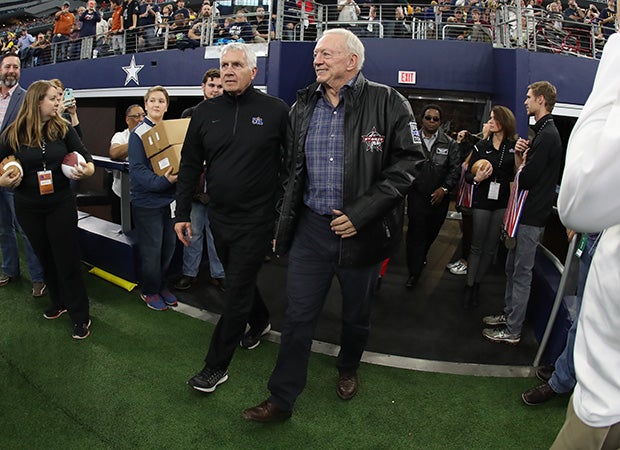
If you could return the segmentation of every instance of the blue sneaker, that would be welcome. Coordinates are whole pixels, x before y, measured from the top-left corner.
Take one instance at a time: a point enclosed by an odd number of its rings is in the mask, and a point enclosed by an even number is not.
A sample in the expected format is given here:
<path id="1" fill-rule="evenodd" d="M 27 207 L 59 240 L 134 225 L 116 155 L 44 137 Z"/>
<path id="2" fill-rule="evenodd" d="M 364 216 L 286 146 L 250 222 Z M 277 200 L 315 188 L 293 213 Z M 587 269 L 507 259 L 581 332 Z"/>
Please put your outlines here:
<path id="1" fill-rule="evenodd" d="M 167 289 L 166 289 L 159 293 L 161 298 L 162 298 L 166 305 L 171 306 L 178 306 L 177 297 L 173 294 Z"/>
<path id="2" fill-rule="evenodd" d="M 152 294 L 150 295 L 140 294 L 141 299 L 146 303 L 149 308 L 154 310 L 161 311 L 167 310 L 167 306 L 162 299 L 159 294 Z"/>

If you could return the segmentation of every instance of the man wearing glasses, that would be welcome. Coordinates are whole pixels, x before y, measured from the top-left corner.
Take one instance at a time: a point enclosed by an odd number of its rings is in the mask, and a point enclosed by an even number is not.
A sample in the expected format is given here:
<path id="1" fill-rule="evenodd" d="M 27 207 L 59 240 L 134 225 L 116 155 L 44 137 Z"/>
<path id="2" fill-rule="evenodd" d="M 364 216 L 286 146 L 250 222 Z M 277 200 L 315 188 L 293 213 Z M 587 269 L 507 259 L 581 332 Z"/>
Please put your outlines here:
<path id="1" fill-rule="evenodd" d="M 458 184 L 460 173 L 460 154 L 458 144 L 441 130 L 442 110 L 438 105 L 429 104 L 424 107 L 422 117 L 422 142 L 428 161 L 421 176 L 415 180 L 408 194 L 408 213 L 409 221 L 406 242 L 407 260 L 409 276 L 404 287 L 410 289 L 415 286 L 426 263 L 428 250 L 436 238 L 445 220 L 449 205 L 449 198 L 448 193 Z"/>
<path id="2" fill-rule="evenodd" d="M 123 161 L 127 159 L 128 153 L 128 142 L 131 131 L 145 118 L 145 113 L 141 105 L 133 104 L 127 108 L 125 116 L 125 121 L 127 125 L 126 129 L 113 135 L 110 145 L 109 154 L 111 159 L 119 161 Z M 112 190 L 117 197 L 116 201 L 112 201 L 112 220 L 116 223 L 120 224 L 121 216 L 120 212 L 121 182 L 121 172 L 115 170 L 113 173 L 113 179 Z"/>

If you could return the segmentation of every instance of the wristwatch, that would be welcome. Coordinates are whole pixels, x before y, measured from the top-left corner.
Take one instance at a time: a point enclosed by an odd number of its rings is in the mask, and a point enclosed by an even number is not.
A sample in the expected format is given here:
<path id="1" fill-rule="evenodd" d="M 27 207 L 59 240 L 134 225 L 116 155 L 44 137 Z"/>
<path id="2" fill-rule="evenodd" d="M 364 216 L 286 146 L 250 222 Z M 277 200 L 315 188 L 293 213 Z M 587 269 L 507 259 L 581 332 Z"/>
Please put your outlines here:
<path id="1" fill-rule="evenodd" d="M 449 191 L 448 190 L 446 187 L 441 187 L 441 188 L 444 192 L 444 194 L 448 194 Z"/>

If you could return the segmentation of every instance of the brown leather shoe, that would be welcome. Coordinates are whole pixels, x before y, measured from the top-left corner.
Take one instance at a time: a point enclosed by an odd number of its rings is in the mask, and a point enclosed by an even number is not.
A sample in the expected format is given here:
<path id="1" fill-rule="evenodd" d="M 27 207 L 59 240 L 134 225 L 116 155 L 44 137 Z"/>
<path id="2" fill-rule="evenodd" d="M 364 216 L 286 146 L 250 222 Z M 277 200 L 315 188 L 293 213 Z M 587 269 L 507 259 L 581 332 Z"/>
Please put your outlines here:
<path id="1" fill-rule="evenodd" d="M 337 386 L 337 394 L 340 398 L 344 400 L 348 400 L 354 397 L 358 390 L 358 378 L 356 374 L 341 374 L 338 381 Z"/>
<path id="2" fill-rule="evenodd" d="M 271 422 L 281 422 L 291 417 L 292 411 L 283 410 L 277 407 L 274 403 L 269 400 L 265 400 L 257 406 L 244 410 L 241 415 L 246 420 L 264 423 Z"/>

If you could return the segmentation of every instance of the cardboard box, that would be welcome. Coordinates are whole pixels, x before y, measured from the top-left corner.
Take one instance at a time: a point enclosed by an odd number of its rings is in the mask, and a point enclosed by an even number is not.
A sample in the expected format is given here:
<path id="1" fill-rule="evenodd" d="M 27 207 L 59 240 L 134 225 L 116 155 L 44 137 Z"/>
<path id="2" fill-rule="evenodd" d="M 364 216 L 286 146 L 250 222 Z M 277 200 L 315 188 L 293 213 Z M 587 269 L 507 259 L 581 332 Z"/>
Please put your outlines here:
<path id="1" fill-rule="evenodd" d="M 190 118 L 183 119 L 165 120 L 156 125 L 142 136 L 142 139 L 147 157 L 150 158 L 160 152 L 175 144 L 182 144 L 184 140 L 189 124 Z"/>
<path id="2" fill-rule="evenodd" d="M 151 157 L 150 160 L 153 170 L 158 176 L 163 176 L 171 165 L 173 168 L 173 174 L 177 174 L 179 170 L 181 158 L 181 151 L 183 144 L 174 144 L 162 151 Z"/>

